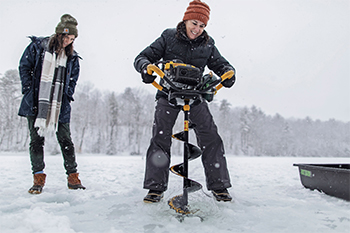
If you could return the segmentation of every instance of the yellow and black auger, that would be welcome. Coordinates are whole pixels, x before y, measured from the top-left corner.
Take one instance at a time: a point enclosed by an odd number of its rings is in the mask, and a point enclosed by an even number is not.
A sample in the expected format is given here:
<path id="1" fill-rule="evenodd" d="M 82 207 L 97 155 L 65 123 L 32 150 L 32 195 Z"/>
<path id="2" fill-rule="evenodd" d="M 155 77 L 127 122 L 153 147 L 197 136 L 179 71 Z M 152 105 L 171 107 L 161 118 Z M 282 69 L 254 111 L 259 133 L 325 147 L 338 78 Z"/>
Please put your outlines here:
<path id="1" fill-rule="evenodd" d="M 202 102 L 204 97 L 209 102 L 213 100 L 213 97 L 222 86 L 221 82 L 226 79 L 230 79 L 234 75 L 234 71 L 229 71 L 220 77 L 222 78 L 216 78 L 211 72 L 203 76 L 200 69 L 188 64 L 176 63 L 172 61 L 168 62 L 160 61 L 155 65 L 151 64 L 147 66 L 147 71 L 150 76 L 154 72 L 160 76 L 161 80 L 158 84 L 155 80 L 152 84 L 159 90 L 168 95 L 168 101 L 174 103 L 178 106 L 182 106 L 182 110 L 184 113 L 184 131 L 172 135 L 174 138 L 184 142 L 183 157 L 183 163 L 178 164 L 170 167 L 170 171 L 179 176 L 183 177 L 183 194 L 175 196 L 168 201 L 170 207 L 183 216 L 193 215 L 197 210 L 192 211 L 188 207 L 188 193 L 194 192 L 202 189 L 202 184 L 188 178 L 188 162 L 197 158 L 203 153 L 200 148 L 189 143 L 189 130 L 196 126 L 189 121 L 189 114 L 191 105 Z M 157 66 L 161 65 L 162 63 L 164 72 Z"/>
<path id="2" fill-rule="evenodd" d="M 195 181 L 188 178 L 188 162 L 197 158 L 203 153 L 200 148 L 187 142 L 189 141 L 189 129 L 195 127 L 189 121 L 188 117 L 190 109 L 189 100 L 185 99 L 185 105 L 183 106 L 184 116 L 184 131 L 171 136 L 174 138 L 184 142 L 184 162 L 170 167 L 170 171 L 179 176 L 183 177 L 183 194 L 175 196 L 168 201 L 169 206 L 173 209 L 178 213 L 185 215 L 196 213 L 188 209 L 188 193 L 194 192 L 199 190 L 203 187 L 201 184 Z"/>

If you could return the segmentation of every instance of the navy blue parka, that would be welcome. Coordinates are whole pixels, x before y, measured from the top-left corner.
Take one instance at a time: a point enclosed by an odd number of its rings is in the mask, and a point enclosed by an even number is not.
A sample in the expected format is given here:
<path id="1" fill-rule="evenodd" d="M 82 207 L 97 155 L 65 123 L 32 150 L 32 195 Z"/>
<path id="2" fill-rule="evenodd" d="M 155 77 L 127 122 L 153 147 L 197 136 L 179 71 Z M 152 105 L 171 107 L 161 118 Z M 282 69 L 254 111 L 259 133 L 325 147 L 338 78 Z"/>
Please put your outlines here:
<path id="1" fill-rule="evenodd" d="M 26 48 L 20 60 L 19 71 L 22 87 L 23 98 L 19 110 L 18 115 L 25 117 L 30 116 L 36 116 L 37 114 L 40 79 L 45 51 L 47 50 L 48 44 L 50 37 L 37 37 L 33 36 L 29 38 L 33 41 Z M 71 109 L 70 102 L 74 101 L 73 96 L 79 75 L 80 69 L 79 60 L 80 58 L 75 50 L 72 56 L 68 56 L 66 67 L 66 75 L 64 85 L 64 90 L 62 100 L 62 104 L 59 119 L 59 123 L 69 123 L 70 121 Z"/>

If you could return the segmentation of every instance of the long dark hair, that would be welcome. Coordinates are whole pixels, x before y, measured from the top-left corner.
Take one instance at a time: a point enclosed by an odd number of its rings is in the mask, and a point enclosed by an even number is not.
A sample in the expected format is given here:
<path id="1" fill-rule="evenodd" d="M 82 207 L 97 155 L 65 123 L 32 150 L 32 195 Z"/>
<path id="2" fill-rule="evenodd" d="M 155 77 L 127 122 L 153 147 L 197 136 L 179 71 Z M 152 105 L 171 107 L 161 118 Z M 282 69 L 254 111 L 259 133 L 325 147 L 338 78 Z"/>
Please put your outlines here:
<path id="1" fill-rule="evenodd" d="M 49 51 L 58 53 L 62 50 L 63 46 L 63 42 L 64 38 L 67 34 L 55 34 L 50 38 L 49 47 Z M 73 47 L 73 43 L 75 42 L 72 42 L 72 43 L 65 47 L 65 52 L 67 56 L 68 57 L 72 55 L 74 50 Z"/>
<path id="2" fill-rule="evenodd" d="M 187 37 L 186 32 L 186 26 L 185 21 L 180 21 L 182 22 L 179 22 L 176 28 L 177 30 L 176 37 L 178 38 Z M 202 34 L 202 35 L 199 36 L 202 37 L 204 39 L 203 43 L 206 44 L 207 44 L 209 40 L 209 36 L 205 30 L 204 30 Z"/>

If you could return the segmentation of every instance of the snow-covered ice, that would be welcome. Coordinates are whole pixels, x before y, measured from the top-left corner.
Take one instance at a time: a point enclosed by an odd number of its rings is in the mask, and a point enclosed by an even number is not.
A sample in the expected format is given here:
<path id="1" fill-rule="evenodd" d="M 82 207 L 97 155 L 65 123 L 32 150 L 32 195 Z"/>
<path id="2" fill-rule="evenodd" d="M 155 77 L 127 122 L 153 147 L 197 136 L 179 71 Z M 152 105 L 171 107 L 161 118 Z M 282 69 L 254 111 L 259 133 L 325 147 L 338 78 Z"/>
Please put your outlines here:
<path id="1" fill-rule="evenodd" d="M 197 218 L 186 218 L 181 224 L 175 217 L 175 212 L 168 207 L 167 200 L 181 192 L 182 179 L 170 173 L 169 188 L 160 204 L 145 204 L 142 200 L 147 191 L 142 188 L 145 159 L 140 156 L 114 156 L 78 154 L 77 158 L 81 180 L 87 190 L 68 190 L 61 156 L 45 156 L 47 180 L 43 193 L 39 195 L 33 195 L 26 193 L 32 184 L 29 156 L 25 153 L 12 153 L 0 152 L 1 183 L 0 198 L 0 233 L 43 232 L 65 233 L 78 232 L 182 232 L 294 232 L 350 232 L 350 202 L 335 198 L 316 191 L 305 189 L 301 184 L 297 168 L 292 163 L 305 163 L 342 162 L 350 163 L 350 158 L 292 158 L 270 157 L 247 157 L 227 156 L 228 165 L 233 187 L 229 189 L 234 198 L 233 203 L 218 203 L 200 191 L 190 194 L 189 201 L 191 208 L 199 210 L 198 214 L 204 217 L 203 223 Z M 190 178 L 205 184 L 201 160 L 190 161 Z M 181 162 L 181 157 L 173 156 L 172 165 Z M 210 193 L 204 188 L 205 194 Z"/>

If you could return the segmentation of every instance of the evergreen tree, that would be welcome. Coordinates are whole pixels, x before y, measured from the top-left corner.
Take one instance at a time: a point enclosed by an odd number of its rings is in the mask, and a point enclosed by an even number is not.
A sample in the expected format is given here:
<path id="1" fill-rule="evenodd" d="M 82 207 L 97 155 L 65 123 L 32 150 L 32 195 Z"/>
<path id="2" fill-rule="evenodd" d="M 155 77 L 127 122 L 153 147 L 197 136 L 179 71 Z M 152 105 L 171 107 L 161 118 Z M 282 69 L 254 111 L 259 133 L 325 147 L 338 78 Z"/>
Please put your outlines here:
<path id="1" fill-rule="evenodd" d="M 113 155 L 117 153 L 116 143 L 117 139 L 118 116 L 119 112 L 117 100 L 114 92 L 112 92 L 109 96 L 108 100 L 109 104 L 109 117 L 110 115 L 109 121 L 110 133 L 109 138 L 109 142 L 106 153 L 109 155 Z"/>
<path id="2" fill-rule="evenodd" d="M 18 122 L 21 124 L 17 124 L 18 120 L 17 113 L 21 98 L 21 87 L 20 82 L 19 75 L 17 70 L 8 70 L 0 79 L 0 91 L 1 95 L 0 104 L 0 127 L 1 131 L 0 136 L 0 149 L 7 150 L 19 149 L 22 145 L 21 141 L 27 137 L 25 133 L 19 127 L 23 125 L 23 121 Z"/>

